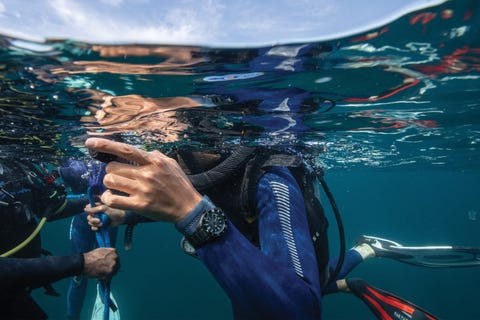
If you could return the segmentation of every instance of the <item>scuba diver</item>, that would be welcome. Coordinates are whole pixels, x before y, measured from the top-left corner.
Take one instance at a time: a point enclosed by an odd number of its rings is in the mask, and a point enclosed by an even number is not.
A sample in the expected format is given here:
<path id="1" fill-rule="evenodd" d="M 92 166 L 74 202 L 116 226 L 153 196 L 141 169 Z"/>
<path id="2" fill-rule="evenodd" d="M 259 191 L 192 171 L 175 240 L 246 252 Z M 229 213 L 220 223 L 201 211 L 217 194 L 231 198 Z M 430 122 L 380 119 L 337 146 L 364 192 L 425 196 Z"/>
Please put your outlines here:
<path id="1" fill-rule="evenodd" d="M 241 216 L 234 196 L 240 192 L 242 184 L 238 176 L 243 172 L 211 172 L 197 176 L 192 169 L 190 178 L 202 184 L 202 193 L 209 188 L 223 188 L 217 196 L 213 191 L 203 198 L 195 189 L 175 160 L 155 152 L 148 154 L 133 148 L 131 156 L 127 157 L 118 150 L 130 151 L 130 146 L 103 139 L 89 139 L 86 146 L 97 151 L 116 155 L 139 164 L 137 168 L 142 170 L 127 178 L 115 175 L 115 185 L 111 185 L 112 167 L 127 165 L 113 162 L 108 165 L 104 183 L 106 187 L 130 194 L 129 199 L 141 201 L 146 200 L 154 206 L 148 208 L 136 205 L 125 207 L 110 201 L 111 197 L 119 197 L 108 190 L 100 197 L 103 203 L 111 207 L 130 210 L 144 214 L 153 219 L 173 222 L 186 239 L 183 243 L 187 252 L 195 252 L 220 284 L 231 300 L 236 318 L 249 319 L 297 318 L 308 319 L 320 318 L 321 308 L 320 278 L 325 276 L 327 260 L 323 259 L 322 264 L 318 264 L 309 230 L 302 193 L 296 180 L 286 167 L 274 169 L 258 182 L 260 192 L 251 191 L 252 203 L 260 204 L 254 212 L 248 210 L 249 199 L 244 204 L 247 211 Z M 226 159 L 216 159 L 234 167 L 237 161 L 244 165 L 251 160 L 255 150 L 249 148 L 241 150 Z M 147 191 L 158 200 L 148 199 L 134 191 L 138 189 L 150 190 L 150 182 L 136 180 L 141 176 L 164 180 L 164 187 Z M 155 156 L 153 167 L 164 168 L 170 173 L 163 176 L 148 170 L 149 155 Z M 326 246 L 326 225 L 321 223 L 318 236 L 318 245 Z M 198 233 L 196 225 L 201 221 L 210 223 Z M 222 209 L 214 205 L 223 196 Z M 239 214 L 226 217 L 222 210 Z M 108 151 L 99 146 L 114 143 Z M 222 174 L 221 180 L 211 179 L 217 174 Z M 201 169 L 202 161 L 197 161 L 194 165 Z M 94 149 L 92 142 L 97 142 Z M 253 223 L 247 222 L 248 217 Z M 128 171 L 133 169 L 125 167 Z"/>
<path id="2" fill-rule="evenodd" d="M 30 161 L 11 158 L 0 158 L 0 240 L 1 247 L 0 270 L 0 302 L 2 319 L 46 319 L 47 315 L 36 303 L 30 295 L 32 290 L 44 286 L 47 294 L 57 296 L 58 294 L 50 284 L 63 278 L 80 275 L 94 278 L 107 279 L 116 273 L 119 267 L 118 255 L 113 248 L 100 248 L 80 254 L 74 254 L 66 256 L 40 256 L 49 253 L 41 248 L 40 231 L 46 221 L 53 221 L 79 212 L 85 205 L 85 199 L 67 199 L 65 188 L 56 181 L 56 173 L 48 169 L 47 165 Z"/>
<path id="3" fill-rule="evenodd" d="M 242 319 L 320 319 L 322 296 L 340 291 L 351 292 L 363 300 L 380 319 L 396 319 L 395 314 L 400 312 L 409 314 L 410 319 L 437 319 L 432 314 L 408 301 L 376 288 L 358 279 L 344 279 L 353 268 L 363 261 L 374 256 L 392 258 L 406 263 L 429 266 L 466 266 L 477 265 L 480 251 L 474 248 L 421 247 L 405 247 L 389 240 L 364 235 L 356 246 L 333 259 L 329 259 L 326 219 L 313 182 L 317 179 L 324 185 L 324 180 L 298 156 L 268 149 L 240 147 L 227 156 L 182 150 L 178 152 L 178 162 L 157 151 L 146 152 L 129 145 L 92 137 L 85 143 L 101 160 L 110 161 L 118 157 L 136 165 L 114 161 L 108 164 L 104 183 L 108 190 L 100 197 L 105 206 L 128 210 L 122 217 L 111 217 L 112 221 L 135 223 L 131 216 L 137 213 L 154 221 L 172 222 L 184 236 L 181 243 L 183 250 L 202 261 L 230 298 L 235 318 Z M 93 216 L 99 209 L 85 208 L 90 224 L 95 228 L 101 226 L 101 222 Z M 326 186 L 325 192 L 330 199 L 331 193 Z M 337 212 L 336 205 L 332 200 L 332 208 Z M 114 193 L 110 190 L 120 191 L 124 194 Z"/>
<path id="4" fill-rule="evenodd" d="M 84 161 L 69 159 L 58 169 L 59 174 L 63 181 L 70 191 L 67 196 L 68 199 L 83 199 L 88 198 L 87 189 L 102 180 L 105 172 L 104 169 L 105 165 L 98 161 Z M 98 247 L 96 235 L 90 228 L 85 213 L 82 208 L 79 213 L 73 216 L 70 227 L 69 236 L 71 251 L 72 255 L 86 252 Z M 76 275 L 71 278 L 67 295 L 67 313 L 68 319 L 80 319 L 82 309 L 87 290 L 88 278 L 81 275 Z M 118 228 L 110 227 L 108 229 L 111 247 L 115 247 Z M 97 299 L 95 305 L 103 304 L 97 294 Z M 112 295 L 110 299 L 115 300 Z M 84 204 L 88 204 L 88 199 Z M 115 314 L 119 313 L 118 310 Z"/>

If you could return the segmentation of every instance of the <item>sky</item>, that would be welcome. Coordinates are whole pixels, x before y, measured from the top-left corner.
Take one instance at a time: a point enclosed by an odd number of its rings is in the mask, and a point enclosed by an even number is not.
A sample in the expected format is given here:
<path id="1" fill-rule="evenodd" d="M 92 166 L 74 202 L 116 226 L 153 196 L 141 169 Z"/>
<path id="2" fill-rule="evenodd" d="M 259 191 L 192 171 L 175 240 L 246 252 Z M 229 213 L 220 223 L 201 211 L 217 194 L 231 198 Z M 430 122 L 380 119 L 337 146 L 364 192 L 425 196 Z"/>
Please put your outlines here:
<path id="1" fill-rule="evenodd" d="M 47 39 L 58 38 L 105 44 L 126 43 L 197 45 L 232 47 L 245 47 L 297 42 L 328 40 L 363 32 L 379 27 L 411 11 L 445 2 L 445 0 L 235 0 L 85 0 L 81 1 L 69 0 L 0 0 L 0 33 L 22 39 L 41 42 Z"/>

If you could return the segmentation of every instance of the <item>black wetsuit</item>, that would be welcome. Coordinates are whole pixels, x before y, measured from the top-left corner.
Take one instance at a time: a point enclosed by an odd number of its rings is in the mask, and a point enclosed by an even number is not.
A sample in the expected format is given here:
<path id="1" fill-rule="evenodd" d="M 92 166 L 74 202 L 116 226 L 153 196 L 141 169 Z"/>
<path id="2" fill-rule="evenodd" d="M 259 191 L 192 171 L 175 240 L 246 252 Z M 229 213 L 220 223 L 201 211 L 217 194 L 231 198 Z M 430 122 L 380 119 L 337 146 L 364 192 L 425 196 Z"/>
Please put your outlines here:
<path id="1" fill-rule="evenodd" d="M 1 319 L 46 319 L 47 317 L 40 307 L 34 302 L 30 295 L 31 290 L 51 283 L 67 277 L 80 274 L 83 269 L 83 255 L 78 254 L 67 256 L 48 256 L 44 258 L 0 258 L 0 301 Z"/>
<path id="2" fill-rule="evenodd" d="M 65 192 L 63 187 L 56 183 L 55 177 L 41 166 L 10 159 L 0 159 L 0 254 L 3 254 L 15 247 L 28 237 L 36 228 L 38 218 L 46 216 L 49 221 L 69 216 L 83 210 L 84 206 L 88 203 L 88 199 L 76 199 L 66 202 Z M 42 310 L 33 300 L 30 295 L 32 289 L 48 285 L 63 278 L 80 274 L 83 269 L 84 260 L 81 254 L 66 256 L 52 256 L 40 257 L 42 252 L 40 235 L 38 235 L 23 248 L 17 252 L 7 257 L 0 257 L 0 319 L 46 319 L 47 315 Z"/>

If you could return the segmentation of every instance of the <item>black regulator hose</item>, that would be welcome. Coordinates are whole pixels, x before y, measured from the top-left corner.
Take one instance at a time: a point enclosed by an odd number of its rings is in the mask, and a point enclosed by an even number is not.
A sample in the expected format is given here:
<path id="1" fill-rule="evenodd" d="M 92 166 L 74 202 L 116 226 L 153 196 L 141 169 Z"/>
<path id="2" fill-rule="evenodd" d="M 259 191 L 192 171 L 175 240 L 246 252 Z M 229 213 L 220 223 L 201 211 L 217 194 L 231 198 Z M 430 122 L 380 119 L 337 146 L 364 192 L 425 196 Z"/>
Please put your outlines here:
<path id="1" fill-rule="evenodd" d="M 234 150 L 230 156 L 222 162 L 213 168 L 205 172 L 188 176 L 194 187 L 200 191 L 211 187 L 226 180 L 227 178 L 246 163 L 254 152 L 256 148 L 252 147 L 239 146 L 238 148 Z M 95 150 L 89 149 L 89 153 L 91 157 L 102 162 L 107 163 L 114 161 L 126 162 L 124 160 L 120 159 L 115 155 L 99 152 Z"/>
<path id="2" fill-rule="evenodd" d="M 324 288 L 332 282 L 337 280 L 338 275 L 340 272 L 344 263 L 346 248 L 345 234 L 343 222 L 339 210 L 332 194 L 326 182 L 321 175 L 318 178 L 330 203 L 336 219 L 338 229 L 340 244 L 340 252 L 338 261 L 336 266 L 333 272 L 329 277 L 328 281 L 326 281 L 323 287 Z"/>
<path id="3" fill-rule="evenodd" d="M 252 147 L 241 146 L 236 149 L 233 152 L 229 157 L 213 168 L 205 172 L 188 176 L 193 185 L 196 189 L 200 191 L 209 188 L 218 184 L 226 180 L 235 172 L 241 167 L 249 160 L 256 149 Z"/>

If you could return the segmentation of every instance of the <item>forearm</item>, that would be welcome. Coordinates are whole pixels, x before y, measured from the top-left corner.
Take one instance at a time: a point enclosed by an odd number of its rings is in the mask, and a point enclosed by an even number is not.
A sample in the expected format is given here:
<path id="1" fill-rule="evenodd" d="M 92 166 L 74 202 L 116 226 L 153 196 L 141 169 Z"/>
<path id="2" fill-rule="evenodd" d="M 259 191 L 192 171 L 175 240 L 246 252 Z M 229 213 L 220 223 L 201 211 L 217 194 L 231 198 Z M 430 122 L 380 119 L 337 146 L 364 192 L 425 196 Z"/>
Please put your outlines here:
<path id="1" fill-rule="evenodd" d="M 50 256 L 42 258 L 33 258 L 29 259 L 17 258 L 0 258 L 0 286 L 1 290 L 27 287 L 34 288 L 42 286 L 59 280 L 71 276 L 77 275 L 81 273 L 83 269 L 84 263 L 83 255 L 79 254 L 78 255 L 62 256 Z"/>
<path id="2" fill-rule="evenodd" d="M 87 196 L 83 196 L 85 197 L 73 198 L 68 198 L 67 203 L 64 209 L 58 213 L 48 219 L 48 221 L 53 221 L 73 216 L 80 213 L 84 211 L 85 206 L 89 203 L 89 200 Z"/>

